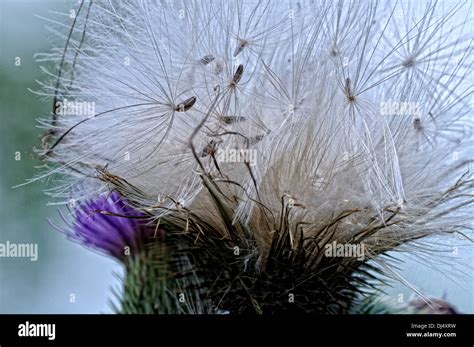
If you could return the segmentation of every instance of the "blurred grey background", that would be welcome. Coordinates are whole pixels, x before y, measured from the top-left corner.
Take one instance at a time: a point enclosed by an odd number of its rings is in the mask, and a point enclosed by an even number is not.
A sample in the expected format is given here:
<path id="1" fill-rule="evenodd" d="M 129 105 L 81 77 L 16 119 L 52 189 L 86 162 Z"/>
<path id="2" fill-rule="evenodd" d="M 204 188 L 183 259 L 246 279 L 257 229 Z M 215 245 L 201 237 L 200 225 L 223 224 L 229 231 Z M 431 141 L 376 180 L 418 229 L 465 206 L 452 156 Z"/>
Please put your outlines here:
<path id="1" fill-rule="evenodd" d="M 0 139 L 1 143 L 0 160 L 0 242 L 39 243 L 39 260 L 33 263 L 28 259 L 0 258 L 0 313 L 110 313 L 108 301 L 111 297 L 110 288 L 119 286 L 113 272 L 121 272 L 120 266 L 111 259 L 94 253 L 66 240 L 64 236 L 51 229 L 47 222 L 47 217 L 56 217 L 57 206 L 48 206 L 48 197 L 41 191 L 45 188 L 40 182 L 13 189 L 12 187 L 35 175 L 35 165 L 41 164 L 31 157 L 32 147 L 37 144 L 41 131 L 35 127 L 37 118 L 47 116 L 51 109 L 51 101 L 43 101 L 26 89 L 39 89 L 34 80 L 42 79 L 39 64 L 35 63 L 33 54 L 48 51 L 53 39 L 46 29 L 46 21 L 35 16 L 54 17 L 50 11 L 67 12 L 77 6 L 76 2 L 30 0 L 26 1 L 0 0 Z M 444 295 L 462 312 L 474 314 L 474 285 L 472 271 L 474 267 L 473 247 L 459 248 L 458 260 L 467 275 L 462 277 L 447 266 L 442 268 L 424 265 L 408 257 L 401 257 L 407 261 L 401 266 L 404 277 L 429 295 L 440 297 Z M 413 293 L 401 284 L 387 289 L 390 299 L 397 303 L 401 293 L 405 303 Z M 21 57 L 21 66 L 15 66 L 15 57 Z M 16 151 L 21 152 L 21 160 L 15 161 Z M 76 302 L 71 302 L 72 294 Z"/>

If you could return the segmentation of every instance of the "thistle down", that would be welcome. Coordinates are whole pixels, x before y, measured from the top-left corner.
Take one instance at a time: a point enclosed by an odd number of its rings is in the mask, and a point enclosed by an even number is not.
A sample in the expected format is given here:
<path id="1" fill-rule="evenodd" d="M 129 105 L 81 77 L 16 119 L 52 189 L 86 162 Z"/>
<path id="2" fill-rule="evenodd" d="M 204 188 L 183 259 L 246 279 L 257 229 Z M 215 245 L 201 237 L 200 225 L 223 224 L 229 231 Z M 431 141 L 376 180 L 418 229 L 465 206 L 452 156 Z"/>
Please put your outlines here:
<path id="1" fill-rule="evenodd" d="M 452 253 L 451 244 L 471 243 L 474 180 L 471 173 L 473 137 L 472 96 L 473 84 L 469 73 L 472 62 L 471 7 L 466 3 L 436 3 L 404 0 L 384 2 L 304 1 L 141 1 L 101 2 L 82 0 L 73 21 L 52 19 L 53 31 L 62 33 L 53 52 L 36 55 L 48 74 L 37 93 L 51 98 L 54 110 L 39 121 L 45 133 L 36 154 L 46 163 L 33 181 L 47 181 L 47 193 L 59 202 L 81 202 L 50 222 L 71 239 L 119 261 L 125 268 L 122 294 L 117 296 L 116 311 L 126 313 L 245 313 L 268 314 L 283 312 L 334 313 L 362 312 L 367 295 L 378 294 L 387 278 L 404 283 L 426 302 L 429 295 L 406 281 L 386 254 L 399 251 L 436 266 L 439 252 Z M 92 108 L 69 107 L 62 112 L 54 106 L 87 102 Z M 353 256 L 340 256 L 339 245 L 353 245 L 342 252 Z"/>

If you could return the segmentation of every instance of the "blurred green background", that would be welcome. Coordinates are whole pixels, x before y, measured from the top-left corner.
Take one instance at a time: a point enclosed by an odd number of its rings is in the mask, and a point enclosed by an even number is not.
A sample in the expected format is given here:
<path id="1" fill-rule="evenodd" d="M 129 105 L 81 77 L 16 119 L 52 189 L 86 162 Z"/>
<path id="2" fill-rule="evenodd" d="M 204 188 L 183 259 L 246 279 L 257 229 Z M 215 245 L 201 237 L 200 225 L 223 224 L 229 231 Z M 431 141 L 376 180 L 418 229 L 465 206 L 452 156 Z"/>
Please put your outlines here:
<path id="1" fill-rule="evenodd" d="M 107 301 L 110 296 L 110 286 L 116 286 L 114 271 L 120 271 L 120 267 L 110 259 L 86 250 L 52 229 L 47 222 L 48 217 L 57 218 L 57 206 L 48 206 L 49 199 L 42 191 L 45 187 L 39 182 L 11 189 L 36 174 L 35 165 L 41 164 L 31 156 L 33 146 L 37 145 L 41 129 L 36 129 L 36 118 L 47 116 L 51 109 L 51 101 L 43 101 L 26 89 L 39 90 L 35 80 L 42 78 L 39 64 L 34 61 L 33 54 L 49 50 L 52 39 L 46 29 L 46 21 L 35 16 L 54 17 L 49 11 L 68 11 L 69 5 L 63 1 L 10 1 L 0 0 L 0 137 L 1 141 L 0 164 L 0 242 L 38 243 L 39 260 L 33 263 L 27 258 L 0 258 L 0 313 L 97 313 L 110 311 Z M 21 66 L 15 66 L 15 57 L 21 58 Z M 21 160 L 15 161 L 15 152 L 21 152 Z"/>
<path id="2" fill-rule="evenodd" d="M 67 12 L 71 9 L 77 8 L 77 4 L 60 1 L 10 1 L 0 0 L 0 137 L 1 141 L 0 166 L 0 242 L 39 243 L 39 260 L 33 263 L 28 259 L 0 258 L 0 313 L 92 313 L 111 312 L 107 302 L 110 297 L 110 287 L 119 285 L 113 274 L 122 269 L 112 260 L 89 251 L 67 240 L 48 225 L 46 218 L 57 216 L 57 206 L 48 206 L 48 198 L 42 191 L 45 187 L 39 182 L 14 189 L 11 188 L 36 175 L 35 166 L 41 164 L 31 157 L 32 147 L 37 144 L 41 131 L 35 127 L 35 119 L 48 115 L 51 109 L 51 101 L 43 101 L 37 96 L 29 92 L 26 88 L 39 89 L 34 80 L 43 78 L 39 64 L 34 62 L 34 53 L 49 51 L 53 39 L 46 29 L 46 21 L 35 16 L 54 18 L 53 12 Z M 439 297 L 445 295 L 462 312 L 474 313 L 474 295 L 472 270 L 474 266 L 473 247 L 459 249 L 459 261 L 467 273 L 466 277 L 460 277 L 448 267 L 438 269 L 422 265 L 406 257 L 401 257 L 407 260 L 402 272 L 406 279 L 415 284 L 427 294 Z M 399 284 L 387 290 L 391 299 L 397 302 L 400 293 L 405 303 L 412 295 L 409 289 Z M 21 57 L 21 66 L 15 66 L 15 57 Z M 15 161 L 16 151 L 21 152 L 21 160 Z M 71 302 L 71 294 L 75 295 L 75 302 Z M 453 275 L 457 280 L 448 279 Z"/>

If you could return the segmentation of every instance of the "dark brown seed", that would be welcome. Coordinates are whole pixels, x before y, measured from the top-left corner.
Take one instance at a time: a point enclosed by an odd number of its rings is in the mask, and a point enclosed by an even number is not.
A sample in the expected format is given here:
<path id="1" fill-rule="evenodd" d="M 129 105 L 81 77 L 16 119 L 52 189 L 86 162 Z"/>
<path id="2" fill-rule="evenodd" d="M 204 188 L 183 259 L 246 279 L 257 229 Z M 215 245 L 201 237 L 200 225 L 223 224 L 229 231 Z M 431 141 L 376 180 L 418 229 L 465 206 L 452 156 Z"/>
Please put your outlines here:
<path id="1" fill-rule="evenodd" d="M 224 116 L 220 117 L 220 119 L 223 123 L 227 124 L 231 124 L 245 121 L 246 119 L 245 117 L 241 116 Z"/>
<path id="2" fill-rule="evenodd" d="M 243 72 L 244 69 L 243 64 L 240 64 L 236 70 L 233 77 L 232 82 L 234 85 L 238 84 L 241 79 Z"/>
<path id="3" fill-rule="evenodd" d="M 239 45 L 235 48 L 233 55 L 235 57 L 241 53 L 245 47 L 249 45 L 249 41 L 243 39 L 239 40 Z"/>
<path id="4" fill-rule="evenodd" d="M 196 97 L 190 97 L 183 102 L 177 105 L 174 110 L 177 112 L 185 112 L 189 110 L 195 103 L 196 101 Z"/>
<path id="5" fill-rule="evenodd" d="M 355 97 L 356 98 L 352 91 L 351 85 L 351 81 L 350 78 L 346 78 L 345 83 L 345 92 L 348 99 L 351 102 L 355 101 Z"/>
<path id="6" fill-rule="evenodd" d="M 350 78 L 346 78 L 345 83 L 345 90 L 347 94 L 350 94 L 351 89 L 350 85 L 351 83 Z"/>
<path id="7" fill-rule="evenodd" d="M 210 55 L 207 55 L 202 58 L 201 57 L 201 62 L 203 65 L 207 65 L 213 61 L 215 59 L 214 56 Z"/>
<path id="8" fill-rule="evenodd" d="M 419 131 L 420 130 L 422 129 L 421 123 L 421 119 L 418 117 L 417 116 L 414 120 L 414 128 Z"/>

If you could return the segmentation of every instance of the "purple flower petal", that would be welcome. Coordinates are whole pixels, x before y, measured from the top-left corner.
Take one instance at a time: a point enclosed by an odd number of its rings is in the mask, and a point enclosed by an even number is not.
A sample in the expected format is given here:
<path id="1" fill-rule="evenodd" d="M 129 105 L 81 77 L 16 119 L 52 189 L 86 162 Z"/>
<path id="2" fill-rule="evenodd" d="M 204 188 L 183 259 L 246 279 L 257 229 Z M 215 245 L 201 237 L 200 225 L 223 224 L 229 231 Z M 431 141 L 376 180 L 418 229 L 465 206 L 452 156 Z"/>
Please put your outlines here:
<path id="1" fill-rule="evenodd" d="M 128 254 L 124 251 L 128 248 L 131 254 L 138 252 L 143 248 L 145 244 L 150 242 L 153 236 L 154 230 L 152 226 L 148 225 L 144 214 L 130 206 L 118 193 L 114 192 L 107 197 L 99 197 L 98 199 L 85 202 L 73 211 L 75 215 L 75 223 L 66 230 L 62 230 L 53 224 L 54 228 L 63 232 L 71 239 L 84 245 L 110 255 L 122 261 Z"/>

